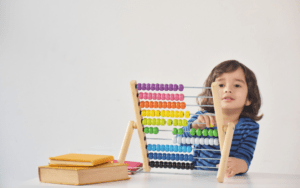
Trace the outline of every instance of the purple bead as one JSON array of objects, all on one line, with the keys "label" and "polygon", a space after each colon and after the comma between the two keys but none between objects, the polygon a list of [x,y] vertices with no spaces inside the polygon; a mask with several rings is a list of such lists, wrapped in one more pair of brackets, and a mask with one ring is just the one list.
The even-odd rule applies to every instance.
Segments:
[{"label": "purple bead", "polygon": [[154,91],[155,89],[155,84],[151,84],[151,90]]},{"label": "purple bead", "polygon": [[146,88],[149,92],[150,88],[150,83],[148,83],[146,87]]},{"label": "purple bead", "polygon": [[165,84],[165,91],[168,91],[168,84]]},{"label": "purple bead", "polygon": [[137,85],[137,89],[140,90],[141,90],[141,83],[138,83]]},{"label": "purple bead", "polygon": [[169,84],[169,88],[168,86],[169,91],[173,91],[173,84]]},{"label": "purple bead", "polygon": [[184,88],[182,84],[180,84],[179,87],[179,91],[183,91]]},{"label": "purple bead", "polygon": [[144,82],[142,85],[142,90],[146,90],[146,84]]},{"label": "purple bead", "polygon": [[173,91],[177,91],[178,89],[178,85],[176,84],[174,84]]},{"label": "purple bead", "polygon": [[159,87],[160,91],[164,91],[164,84],[160,84],[160,89]]},{"label": "purple bead", "polygon": [[155,86],[155,90],[158,91],[159,91],[159,86],[158,82]]}]

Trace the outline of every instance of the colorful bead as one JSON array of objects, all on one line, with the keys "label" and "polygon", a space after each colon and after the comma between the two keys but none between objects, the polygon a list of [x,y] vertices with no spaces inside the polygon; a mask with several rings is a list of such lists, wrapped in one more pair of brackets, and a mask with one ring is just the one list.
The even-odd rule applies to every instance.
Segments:
[{"label": "colorful bead", "polygon": [[165,110],[162,110],[161,112],[161,116],[164,117],[165,117]]},{"label": "colorful bead", "polygon": [[184,100],[184,95],[182,94],[179,95],[179,100],[182,101]]},{"label": "colorful bead", "polygon": [[171,102],[167,102],[167,108],[171,108]]},{"label": "colorful bead", "polygon": [[165,115],[166,117],[170,117],[170,111],[166,110],[165,113]]},{"label": "colorful bead", "polygon": [[143,83],[141,89],[142,90],[146,90],[146,85],[147,84]]},{"label": "colorful bead", "polygon": [[214,144],[214,140],[215,139],[211,138],[209,140],[209,145],[213,146]]},{"label": "colorful bead", "polygon": [[150,84],[149,82],[146,86],[146,89],[149,90],[150,90]]},{"label": "colorful bead", "polygon": [[144,118],[142,121],[142,125],[147,125],[147,118]]},{"label": "colorful bead", "polygon": [[179,86],[179,91],[183,91],[184,87],[181,83]]},{"label": "colorful bead", "polygon": [[151,90],[154,91],[155,89],[155,84],[153,82],[151,85]]},{"label": "colorful bead", "polygon": [[175,94],[174,97],[176,101],[179,100],[179,94]]},{"label": "colorful bead", "polygon": [[[150,101],[149,103],[149,107],[152,108],[153,108],[154,104],[153,101]],[[147,100],[147,102],[148,102],[148,101]]]},{"label": "colorful bead", "polygon": [[178,125],[178,120],[176,119],[173,120],[173,125],[176,126]]},{"label": "colorful bead", "polygon": [[146,114],[148,117],[151,116],[151,112],[152,111],[148,110],[147,109]]},{"label": "colorful bead", "polygon": [[186,137],[186,144],[190,144],[190,137]]},{"label": "colorful bead", "polygon": [[172,134],[175,135],[179,132],[178,131],[177,128],[173,128]]},{"label": "colorful bead", "polygon": [[204,138],[200,138],[199,143],[202,145],[204,145]]},{"label": "colorful bead", "polygon": [[208,130],[208,134],[211,138],[213,135],[213,130],[211,129]]},{"label": "colorful bead", "polygon": [[178,134],[181,135],[183,134],[183,129],[181,128],[178,129]]},{"label": "colorful bead", "polygon": [[181,126],[182,126],[182,120],[180,118],[178,121],[178,125]]},{"label": "colorful bead", "polygon": [[[178,152],[182,152],[182,146],[178,146]],[[183,138],[182,136],[181,141],[182,141],[182,137]],[[183,144],[182,142],[180,143]]]},{"label": "colorful bead", "polygon": [[161,95],[161,99],[164,100],[165,100],[165,94],[163,92]]},{"label": "colorful bead", "polygon": [[214,145],[217,146],[219,145],[219,142],[217,138],[215,138],[214,141]]},{"label": "colorful bead", "polygon": [[179,109],[181,108],[181,103],[180,102],[176,102],[176,108]]},{"label": "colorful bead", "polygon": [[196,131],[195,130],[194,128],[191,128],[190,131],[191,136],[194,136]]},{"label": "colorful bead", "polygon": [[150,127],[149,129],[149,133],[152,134],[153,134],[153,127]]},{"label": "colorful bead", "polygon": [[155,86],[155,90],[158,91],[159,91],[159,86],[158,82]]},{"label": "colorful bead", "polygon": [[170,117],[174,118],[174,111],[170,111]]},{"label": "colorful bead", "polygon": [[201,130],[199,129],[196,130],[196,135],[199,136],[201,136]]},{"label": "colorful bead", "polygon": [[213,131],[213,135],[216,137],[218,137],[218,133],[217,129],[214,129]]},{"label": "colorful bead", "polygon": [[160,116],[160,111],[158,110],[155,111],[155,116],[158,117]]},{"label": "colorful bead", "polygon": [[204,139],[204,144],[207,145],[209,145],[209,139],[207,138]]},{"label": "colorful bead", "polygon": [[155,93],[152,94],[152,99],[155,100],[157,99],[157,94]]},{"label": "colorful bead", "polygon": [[156,119],[154,119],[156,118],[152,119],[151,123],[153,124],[151,125],[156,125]]},{"label": "colorful bead", "polygon": [[182,118],[184,117],[184,112],[182,111],[179,112],[179,117]]},{"label": "colorful bead", "polygon": [[150,113],[151,117],[155,117],[155,110],[151,110]]},{"label": "colorful bead", "polygon": [[190,141],[191,144],[195,144],[195,137],[192,137]]},{"label": "colorful bead", "polygon": [[175,111],[174,113],[174,117],[177,118],[179,117],[179,111]]},{"label": "colorful bead", "polygon": [[154,127],[153,129],[153,133],[156,134],[158,134],[159,130],[158,127]]},{"label": "colorful bead", "polygon": [[170,125],[168,126],[172,125],[172,119],[168,119],[167,121],[167,125]]},{"label": "colorful bead", "polygon": [[141,114],[142,116],[146,116],[146,110],[142,110]]},{"label": "colorful bead", "polygon": [[166,120],[165,119],[161,119],[160,121],[160,125],[164,126],[166,124]]},{"label": "colorful bead", "polygon": [[[182,152],[187,152],[187,146],[182,146]],[[186,142],[185,141],[185,143],[186,143]]]},{"label": "colorful bead", "polygon": [[144,133],[147,134],[149,133],[149,128],[147,127],[144,128]]},{"label": "colorful bead", "polygon": [[151,100],[152,100],[152,93],[149,93],[148,95],[148,99]]},{"label": "colorful bead", "polygon": [[192,151],[192,147],[191,146],[187,146],[187,152],[191,152]]},{"label": "colorful bead", "polygon": [[161,100],[161,94],[159,92],[157,95],[157,100]]},{"label": "colorful bead", "polygon": [[147,125],[151,125],[152,123],[152,121],[150,117],[148,120],[147,118]]},{"label": "colorful bead", "polygon": [[182,126],[186,127],[188,125],[188,121],[185,119],[183,120],[182,121]]},{"label": "colorful bead", "polygon": [[170,100],[174,100],[174,94],[171,94],[170,96]]},{"label": "colorful bead", "polygon": [[173,91],[173,84],[169,84],[168,89],[170,90],[168,91]]},{"label": "colorful bead", "polygon": [[[177,137],[175,135],[172,140],[175,145],[177,142]],[[174,134],[174,133],[173,132],[173,134]]]},{"label": "colorful bead", "polygon": [[184,102],[181,102],[180,107],[181,109],[185,109],[186,105]]},{"label": "colorful bead", "polygon": [[191,112],[187,111],[185,113],[185,118],[189,118],[190,117],[190,113]]},{"label": "colorful bead", "polygon": [[160,151],[160,144],[157,144],[156,147],[156,151]]},{"label": "colorful bead", "polygon": [[137,85],[137,89],[140,90],[141,90],[141,83],[138,83]]},{"label": "colorful bead", "polygon": [[153,153],[149,153],[148,156],[149,159],[153,159]]},{"label": "colorful bead", "polygon": [[144,108],[149,108],[149,102],[147,100],[144,105],[146,107]]},{"label": "colorful bead", "polygon": [[160,100],[158,103],[158,108],[162,108],[162,102]]},{"label": "colorful bead", "polygon": [[141,91],[138,95],[139,100],[140,99],[143,99],[143,93]]},{"label": "colorful bead", "polygon": [[154,108],[158,108],[158,102],[156,100],[154,103]]},{"label": "colorful bead", "polygon": [[181,142],[182,140],[182,144],[186,144],[186,137],[182,137],[182,138]]},{"label": "colorful bead", "polygon": [[176,84],[174,84],[173,91],[177,91],[178,89],[178,85]]},{"label": "colorful bead", "polygon": [[172,152],[174,151],[173,145],[170,145],[169,149],[171,153]]},{"label": "colorful bead", "polygon": [[195,145],[199,145],[200,144],[200,140],[197,136],[197,138],[195,138]]},{"label": "colorful bead", "polygon": [[159,86],[160,91],[164,91],[164,84],[160,84],[160,88]]},{"label": "colorful bead", "polygon": [[180,144],[181,144],[181,138],[183,137],[177,137],[177,143]]},{"label": "colorful bead", "polygon": [[159,127],[161,120],[162,119],[157,119],[156,121],[156,125],[158,125]]},{"label": "colorful bead", "polygon": [[153,144],[152,147],[152,151],[156,151],[156,144]]},{"label": "colorful bead", "polygon": [[167,108],[167,102],[163,102],[162,106],[163,108]]},{"label": "colorful bead", "polygon": [[144,101],[141,101],[140,103],[140,107],[143,108],[144,108]]},{"label": "colorful bead", "polygon": [[164,89],[165,87],[165,91],[168,91],[168,84],[165,84]]},{"label": "colorful bead", "polygon": [[165,151],[168,152],[169,152],[169,145],[166,145],[165,147]]},{"label": "colorful bead", "polygon": [[207,129],[203,129],[202,131],[202,135],[206,137],[208,134],[208,133]]}]

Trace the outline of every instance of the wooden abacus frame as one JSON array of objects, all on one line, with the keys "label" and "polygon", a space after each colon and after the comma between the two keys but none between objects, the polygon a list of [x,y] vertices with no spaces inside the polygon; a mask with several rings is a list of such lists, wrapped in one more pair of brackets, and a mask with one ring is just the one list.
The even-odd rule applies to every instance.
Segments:
[{"label": "wooden abacus frame", "polygon": [[[217,177],[218,182],[222,183],[224,180],[225,172],[226,168],[232,141],[234,130],[235,125],[232,123],[227,124],[229,125],[224,125],[223,116],[221,106],[221,101],[219,95],[219,86],[215,81],[211,86],[212,91],[214,104],[215,114],[217,125],[221,156]],[[122,146],[119,156],[118,162],[124,163],[128,150],[134,129],[137,129],[139,138],[141,151],[143,160],[143,167],[145,172],[150,172],[149,159],[148,161],[145,137],[145,133],[143,131],[142,121],[142,117],[140,113],[141,109],[139,105],[139,100],[137,96],[138,92],[136,86],[137,84],[135,80],[131,80],[130,85],[131,91],[134,108],[136,120],[136,122],[130,120],[127,128]]]}]

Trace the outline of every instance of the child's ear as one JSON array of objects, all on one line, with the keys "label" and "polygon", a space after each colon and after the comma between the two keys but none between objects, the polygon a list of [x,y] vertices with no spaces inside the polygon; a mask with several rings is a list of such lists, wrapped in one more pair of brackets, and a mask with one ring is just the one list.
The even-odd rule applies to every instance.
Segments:
[{"label": "child's ear", "polygon": [[247,106],[251,105],[251,101],[250,103],[249,99],[247,99],[245,105],[246,106]]}]

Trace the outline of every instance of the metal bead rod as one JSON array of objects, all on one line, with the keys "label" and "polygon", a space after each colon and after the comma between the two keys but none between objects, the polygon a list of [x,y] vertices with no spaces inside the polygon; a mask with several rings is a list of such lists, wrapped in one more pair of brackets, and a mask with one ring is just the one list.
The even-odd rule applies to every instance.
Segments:
[{"label": "metal bead rod", "polygon": [[184,98],[214,98],[211,96],[184,96]]},{"label": "metal bead rod", "polygon": [[[202,166],[193,166],[196,167],[203,168],[207,168],[218,169],[218,167],[214,167]],[[194,169],[197,170],[199,169]]]},{"label": "metal bead rod", "polygon": [[205,107],[214,107],[214,105],[191,105],[187,104],[186,106],[192,106]]},{"label": "metal bead rod", "polygon": [[219,151],[221,150],[209,149],[192,149],[194,150],[198,150],[211,151]]},{"label": "metal bead rod", "polygon": [[195,115],[200,116],[198,115],[207,116],[215,116],[215,114],[189,114],[191,115]]},{"label": "metal bead rod", "polygon": [[157,140],[171,140],[173,139],[161,138],[148,138],[146,139]]},{"label": "metal bead rod", "polygon": [[211,87],[198,87],[188,86],[184,86],[184,88],[191,88],[196,89],[194,88],[199,89],[211,89]]},{"label": "metal bead rod", "polygon": [[218,158],[205,158],[193,157],[193,158],[197,159],[201,159],[214,160],[221,160]]}]

